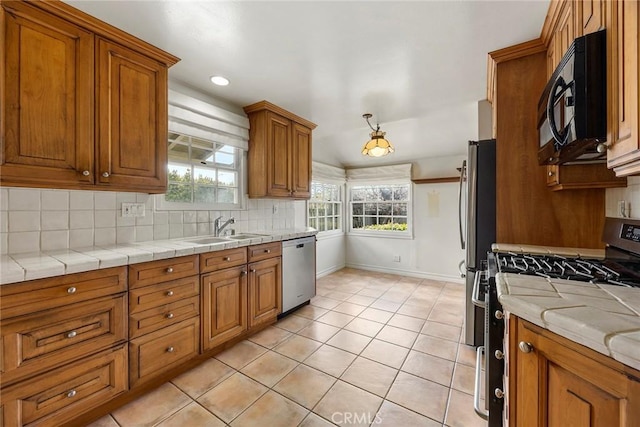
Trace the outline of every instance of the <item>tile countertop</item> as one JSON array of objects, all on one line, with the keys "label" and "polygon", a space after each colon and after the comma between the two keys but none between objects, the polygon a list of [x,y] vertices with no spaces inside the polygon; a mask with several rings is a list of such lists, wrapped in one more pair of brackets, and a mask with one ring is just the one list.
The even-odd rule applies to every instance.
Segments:
[{"label": "tile countertop", "polygon": [[158,240],[128,244],[49,251],[41,253],[29,253],[5,255],[0,256],[0,285],[87,271],[194,254],[221,250],[269,242],[316,235],[317,231],[312,228],[294,229],[250,232],[262,235],[248,239],[237,240],[208,244],[198,244],[188,241],[201,239],[209,236],[195,236],[186,238],[167,240]]},{"label": "tile countertop", "polygon": [[615,359],[640,371],[640,289],[617,286],[557,279],[547,279],[542,277],[500,273],[496,275],[497,294],[503,308],[517,316]]}]

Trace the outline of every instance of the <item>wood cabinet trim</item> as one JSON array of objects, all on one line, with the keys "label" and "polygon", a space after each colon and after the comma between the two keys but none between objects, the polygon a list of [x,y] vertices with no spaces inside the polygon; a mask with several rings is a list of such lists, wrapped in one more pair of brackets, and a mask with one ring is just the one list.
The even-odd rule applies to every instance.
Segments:
[{"label": "wood cabinet trim", "polygon": [[247,106],[243,107],[244,112],[248,115],[252,113],[264,110],[271,111],[292,121],[300,124],[312,130],[318,126],[312,122],[294,114],[280,107],[265,100],[263,100]]}]

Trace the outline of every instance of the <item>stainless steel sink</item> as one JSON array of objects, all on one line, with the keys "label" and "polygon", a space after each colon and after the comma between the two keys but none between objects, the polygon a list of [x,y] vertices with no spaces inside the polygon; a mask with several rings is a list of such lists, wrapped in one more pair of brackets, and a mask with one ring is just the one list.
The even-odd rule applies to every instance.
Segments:
[{"label": "stainless steel sink", "polygon": [[229,239],[217,237],[204,237],[206,238],[192,239],[184,239],[184,241],[187,241],[191,243],[198,244],[212,244],[216,243],[229,242]]},{"label": "stainless steel sink", "polygon": [[227,236],[227,239],[238,240],[248,239],[262,237],[267,236],[263,234],[242,233],[240,234],[239,234]]}]

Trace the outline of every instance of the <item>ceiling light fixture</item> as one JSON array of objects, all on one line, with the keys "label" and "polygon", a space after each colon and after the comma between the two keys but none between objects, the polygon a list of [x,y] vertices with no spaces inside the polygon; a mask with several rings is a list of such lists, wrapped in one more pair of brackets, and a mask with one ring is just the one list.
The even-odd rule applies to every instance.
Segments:
[{"label": "ceiling light fixture", "polygon": [[226,86],[230,83],[228,79],[222,76],[211,76],[210,79],[213,84],[220,86]]},{"label": "ceiling light fixture", "polygon": [[368,120],[373,116],[369,112],[362,115],[373,132],[370,133],[371,139],[363,145],[362,154],[374,157],[381,157],[394,152],[394,149],[390,142],[384,138],[386,132],[380,131],[380,127],[377,123],[375,130]]}]

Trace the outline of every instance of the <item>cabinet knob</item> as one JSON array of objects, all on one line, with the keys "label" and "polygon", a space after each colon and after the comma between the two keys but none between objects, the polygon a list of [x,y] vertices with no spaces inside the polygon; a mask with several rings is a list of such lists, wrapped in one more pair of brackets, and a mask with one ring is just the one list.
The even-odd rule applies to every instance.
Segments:
[{"label": "cabinet knob", "polygon": [[496,350],[494,354],[495,358],[499,360],[502,360],[504,357],[504,353],[500,350]]},{"label": "cabinet knob", "polygon": [[166,273],[173,273],[174,270],[173,267],[169,267],[165,269]]},{"label": "cabinet knob", "polygon": [[494,391],[494,394],[496,398],[501,399],[504,397],[504,393],[500,388],[496,388]]},{"label": "cabinet knob", "polygon": [[599,143],[596,147],[596,151],[599,153],[603,153],[607,151],[609,149],[609,145],[606,143]]},{"label": "cabinet knob", "polygon": [[166,294],[167,297],[170,297],[174,295],[174,292],[170,290],[171,291],[167,291]]},{"label": "cabinet knob", "polygon": [[66,334],[67,339],[68,338],[73,338],[77,336],[77,332],[75,331],[71,331]]},{"label": "cabinet knob", "polygon": [[166,351],[166,352],[171,353],[173,353],[175,349],[173,348],[175,347],[171,346],[167,348]]},{"label": "cabinet knob", "polygon": [[85,169],[82,173],[83,176],[88,176],[90,175],[90,171],[86,170]]},{"label": "cabinet knob", "polygon": [[68,392],[67,392],[66,396],[68,397],[66,398],[73,398],[77,394],[76,390],[72,390]]},{"label": "cabinet knob", "polygon": [[243,270],[241,272],[241,276],[243,276],[247,275],[247,271]]},{"label": "cabinet knob", "polygon": [[524,341],[521,341],[519,344],[519,349],[524,353],[528,353],[532,352],[533,348],[532,344]]},{"label": "cabinet knob", "polygon": [[227,256],[223,258],[223,261],[229,261],[232,259],[228,256]]},{"label": "cabinet knob", "polygon": [[165,317],[168,319],[172,319],[174,316],[174,314],[172,313],[168,313]]},{"label": "cabinet knob", "polygon": [[270,252],[271,254],[271,250],[269,249],[265,249],[264,252],[265,253],[269,254]]},{"label": "cabinet knob", "polygon": [[102,176],[106,178],[110,176],[109,172],[104,172],[103,171]]},{"label": "cabinet knob", "polygon": [[67,289],[67,293],[69,294],[73,294],[76,293],[77,289],[77,288],[72,286]]},{"label": "cabinet knob", "polygon": [[255,273],[256,271],[256,269],[250,269],[251,274],[252,273]]},{"label": "cabinet knob", "polygon": [[555,173],[553,171],[549,171],[548,174],[549,177],[551,177],[555,175]]}]

